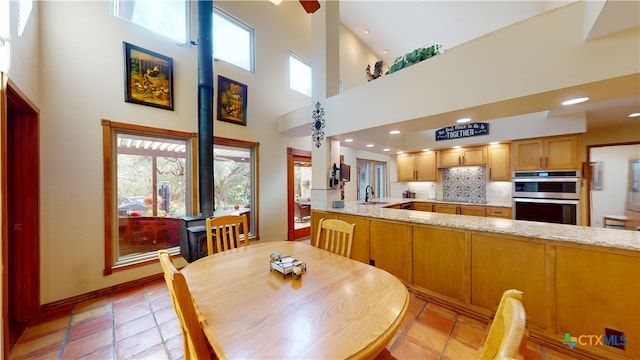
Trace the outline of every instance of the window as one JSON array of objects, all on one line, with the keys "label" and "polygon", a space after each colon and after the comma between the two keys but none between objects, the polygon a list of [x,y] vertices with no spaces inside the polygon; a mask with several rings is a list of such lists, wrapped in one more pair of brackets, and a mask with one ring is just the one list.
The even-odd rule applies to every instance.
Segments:
[{"label": "window", "polygon": [[18,13],[18,36],[22,36],[29,18],[31,14],[33,5],[32,0],[19,0]]},{"label": "window", "polygon": [[312,86],[312,72],[310,64],[305,60],[299,56],[291,52],[289,57],[290,75],[290,88],[303,94],[311,97],[312,93],[311,84]]},{"label": "window", "polygon": [[191,134],[110,122],[103,121],[105,141],[104,157],[105,181],[105,229],[105,274],[110,274],[114,268],[151,260],[157,261],[156,250],[165,249],[177,253],[180,239],[180,217],[192,214],[192,169]]},{"label": "window", "polygon": [[185,0],[174,0],[152,1],[137,0],[121,1],[113,0],[114,15],[123,19],[170,38],[182,44],[189,42],[189,1]]},{"label": "window", "polygon": [[254,30],[246,24],[217,8],[214,8],[213,17],[213,48],[214,58],[230,63],[251,72],[254,72]]},{"label": "window", "polygon": [[256,211],[251,210],[257,208],[257,165],[257,158],[258,144],[250,142],[214,137],[214,215],[237,212],[247,215],[249,227],[249,234],[251,238],[257,235]]},{"label": "window", "polygon": [[358,200],[365,200],[367,186],[371,185],[373,189],[375,197],[378,198],[386,197],[386,190],[387,176],[386,163],[378,161],[371,160],[357,159],[358,187]]}]

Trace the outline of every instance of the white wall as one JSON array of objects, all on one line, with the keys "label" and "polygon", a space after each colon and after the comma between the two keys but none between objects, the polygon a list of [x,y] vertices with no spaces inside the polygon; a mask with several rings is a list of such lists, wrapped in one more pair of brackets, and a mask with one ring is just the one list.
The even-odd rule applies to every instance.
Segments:
[{"label": "white wall", "polygon": [[595,147],[590,149],[590,162],[602,161],[603,167],[603,175],[602,190],[598,191],[591,191],[591,227],[603,227],[603,216],[608,215],[625,215],[626,199],[628,184],[628,160],[631,155],[640,156],[640,145],[619,145],[617,146]]},{"label": "white wall", "polygon": [[[116,272],[109,276],[103,276],[104,260],[104,229],[101,119],[188,132],[197,132],[197,47],[179,47],[173,41],[110,15],[109,1],[70,1],[40,2],[41,30],[40,57],[43,61],[40,76],[31,77],[26,70],[25,85],[33,81],[40,90],[41,127],[41,302],[45,304],[161,272],[157,264]],[[287,1],[276,7],[267,1],[217,1],[213,3],[255,29],[256,70],[253,74],[221,61],[214,63],[215,82],[219,74],[248,85],[247,127],[214,120],[214,135],[260,143],[259,164],[259,231],[261,242],[287,239],[286,148],[291,147],[307,150],[311,148],[311,136],[293,137],[280,134],[277,130],[276,117],[310,103],[310,99],[289,89],[288,58],[290,49],[310,60],[310,19],[297,2]],[[170,111],[124,102],[124,75],[123,40],[173,58],[174,64],[174,111]],[[70,21],[70,14],[83,14],[74,18]]]}]

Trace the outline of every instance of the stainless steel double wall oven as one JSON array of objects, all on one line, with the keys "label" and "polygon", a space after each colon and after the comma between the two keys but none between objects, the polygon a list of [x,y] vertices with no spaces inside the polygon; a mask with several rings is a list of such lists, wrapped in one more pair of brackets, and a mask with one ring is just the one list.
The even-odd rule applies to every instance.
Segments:
[{"label": "stainless steel double wall oven", "polygon": [[580,172],[576,170],[567,170],[565,171],[518,171],[513,173],[513,187],[512,191],[513,201],[514,219],[566,224],[579,225]]}]

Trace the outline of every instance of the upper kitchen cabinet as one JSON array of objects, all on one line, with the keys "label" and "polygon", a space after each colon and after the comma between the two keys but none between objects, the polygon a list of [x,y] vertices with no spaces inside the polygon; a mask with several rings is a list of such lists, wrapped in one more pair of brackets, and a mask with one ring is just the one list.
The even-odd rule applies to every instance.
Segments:
[{"label": "upper kitchen cabinet", "polygon": [[510,153],[508,144],[497,144],[495,145],[489,145],[487,149],[488,153],[488,161],[487,165],[488,177],[490,181],[508,181],[511,179],[510,162]]},{"label": "upper kitchen cabinet", "polygon": [[528,170],[560,170],[579,169],[577,145],[578,145],[578,139],[576,135],[569,135],[565,136],[560,136],[532,139],[515,141],[511,143],[511,149],[513,160],[513,171]]},{"label": "upper kitchen cabinet", "polygon": [[398,155],[397,160],[397,169],[398,181],[437,181],[436,154],[434,151],[426,151],[424,152]]},{"label": "upper kitchen cabinet", "polygon": [[460,166],[479,166],[487,164],[487,146],[479,146],[477,147],[470,147],[442,150],[438,151],[438,168],[446,168]]}]

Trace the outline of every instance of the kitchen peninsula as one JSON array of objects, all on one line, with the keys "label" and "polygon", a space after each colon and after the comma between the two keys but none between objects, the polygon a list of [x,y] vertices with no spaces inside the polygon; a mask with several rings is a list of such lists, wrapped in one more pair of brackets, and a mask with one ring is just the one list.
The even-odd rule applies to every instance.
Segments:
[{"label": "kitchen peninsula", "polygon": [[580,346],[571,351],[577,356],[591,358],[640,358],[640,322],[640,313],[640,232],[546,223],[477,216],[471,216],[389,208],[409,203],[416,199],[382,198],[373,203],[347,202],[344,208],[312,209],[312,227],[315,234],[319,218],[337,218],[356,224],[352,258],[381,268],[397,276],[411,289],[432,300],[466,314],[487,320],[495,310],[504,289],[515,288],[524,291],[524,301],[531,338],[562,351],[564,334],[569,333],[573,336],[584,334],[605,335],[623,333],[628,340],[624,350],[608,346]]}]

